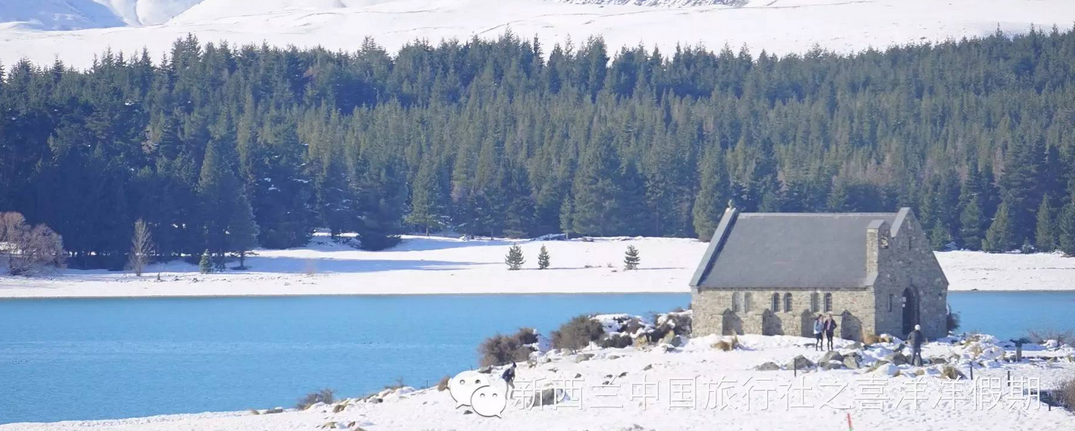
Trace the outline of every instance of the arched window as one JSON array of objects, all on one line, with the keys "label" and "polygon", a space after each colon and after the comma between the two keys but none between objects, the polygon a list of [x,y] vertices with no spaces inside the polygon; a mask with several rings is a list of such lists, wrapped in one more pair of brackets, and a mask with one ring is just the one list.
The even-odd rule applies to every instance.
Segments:
[{"label": "arched window", "polygon": [[789,313],[792,312],[792,294],[788,293],[787,292],[784,296],[784,311]]},{"label": "arched window", "polygon": [[739,292],[733,292],[732,297],[732,311],[738,314],[741,310],[741,297]]},{"label": "arched window", "polygon": [[773,293],[772,296],[771,304],[771,308],[770,309],[774,312],[779,312],[780,310],[780,294],[778,293]]},{"label": "arched window", "polygon": [[824,296],[824,312],[832,312],[833,308],[832,294],[827,292]]},{"label": "arched window", "polygon": [[810,308],[811,312],[816,313],[820,311],[820,295],[816,292],[812,292],[810,299]]},{"label": "arched window", "polygon": [[744,299],[743,304],[743,308],[744,312],[750,312],[752,309],[752,293],[748,292],[746,292],[743,296]]}]

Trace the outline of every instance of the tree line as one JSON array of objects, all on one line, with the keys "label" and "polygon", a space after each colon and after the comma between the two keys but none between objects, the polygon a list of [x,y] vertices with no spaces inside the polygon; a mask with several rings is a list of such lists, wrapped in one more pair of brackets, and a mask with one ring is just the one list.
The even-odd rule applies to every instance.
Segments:
[{"label": "tree line", "polygon": [[354,52],[202,43],[192,36],[176,41],[166,57],[156,62],[144,51],[132,57],[105,51],[88,70],[20,61],[1,75],[0,100],[0,211],[16,211],[62,235],[70,266],[121,267],[128,259],[136,220],[144,220],[159,260],[242,253],[254,247],[282,248],[306,245],[316,226],[334,233],[357,232],[363,248],[379,249],[394,245],[401,233],[450,229],[472,235],[531,237],[552,233],[696,237],[707,240],[729,201],[744,211],[887,211],[912,206],[938,249],[950,247],[996,251],[1075,249],[1075,31],[1054,29],[1015,36],[1003,35],[842,55],[820,50],[780,57],[747,49],[681,47],[669,53],[637,46],[612,53],[601,39],[551,45],[506,34],[495,40],[413,42],[392,55],[367,38]]}]

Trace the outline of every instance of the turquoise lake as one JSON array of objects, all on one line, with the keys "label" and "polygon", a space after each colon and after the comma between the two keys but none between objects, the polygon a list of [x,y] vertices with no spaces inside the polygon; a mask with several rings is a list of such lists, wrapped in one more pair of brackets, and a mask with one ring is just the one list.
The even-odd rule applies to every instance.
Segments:
[{"label": "turquoise lake", "polygon": [[[0,423],[120,418],[164,414],[293,406],[298,397],[322,387],[335,388],[340,396],[359,396],[400,380],[410,386],[432,386],[443,376],[476,366],[478,343],[496,332],[508,333],[527,325],[546,334],[574,315],[597,312],[623,312],[643,315],[689,305],[689,294],[588,294],[584,295],[507,295],[203,298],[0,300]],[[963,329],[984,331],[1005,338],[1020,336],[1029,328],[1075,326],[1070,314],[1075,304],[1075,292],[1041,293],[971,293],[950,293],[950,306],[962,315]]]}]

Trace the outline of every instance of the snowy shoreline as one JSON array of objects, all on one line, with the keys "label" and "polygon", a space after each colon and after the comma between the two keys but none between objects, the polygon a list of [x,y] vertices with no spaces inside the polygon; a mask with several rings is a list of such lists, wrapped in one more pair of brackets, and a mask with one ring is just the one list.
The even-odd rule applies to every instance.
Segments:
[{"label": "snowy shoreline", "polygon": [[[869,346],[837,339],[835,352],[815,351],[811,339],[788,336],[743,335],[735,338],[711,335],[690,338],[670,335],[665,339],[619,348],[592,345],[576,352],[551,349],[545,344],[518,365],[514,394],[498,417],[482,417],[474,406],[457,406],[455,389],[395,387],[365,396],[333,400],[304,409],[262,408],[245,411],[176,414],[127,419],[3,424],[0,431],[155,431],[256,429],[270,431],[297,429],[398,430],[513,430],[532,431],[597,429],[616,431],[710,430],[714,423],[733,423],[746,430],[780,429],[827,430],[839,428],[853,418],[856,429],[890,429],[893,422],[910,431],[976,429],[1067,430],[1075,420],[1074,413],[1042,403],[1037,391],[1049,391],[1075,376],[1075,347],[1054,343],[1024,346],[1022,362],[1014,360],[1014,346],[988,335],[955,336],[929,342],[923,349],[924,366],[912,366],[900,339],[888,338]],[[993,406],[984,411],[956,398],[946,401],[951,391],[974,391],[982,381],[1002,383]],[[606,334],[631,334],[630,326],[616,326],[615,315],[595,316],[606,328]],[[706,385],[725,384],[727,398],[713,398]],[[554,407],[534,407],[537,395],[556,400]],[[485,375],[490,385],[498,384],[502,366]],[[781,393],[797,405],[814,408],[784,408]],[[875,398],[863,399],[866,389],[878,390]],[[973,366],[977,381],[965,376]],[[1013,392],[1000,379],[1020,388]],[[650,384],[659,391],[646,396]],[[672,392],[672,385],[678,388],[695,392]],[[878,408],[865,407],[866,402],[877,402]]]},{"label": "snowy shoreline", "polygon": [[[689,293],[688,282],[708,244],[696,240],[677,238],[596,238],[591,241],[518,241],[528,261],[520,271],[508,271],[502,260],[512,240],[478,240],[409,236],[398,246],[381,252],[367,252],[318,236],[305,248],[282,250],[262,250],[248,260],[249,270],[207,274],[198,273],[197,266],[180,261],[152,265],[141,279],[128,273],[97,270],[64,270],[50,276],[33,278],[0,277],[0,299],[63,298],[95,298],[299,296],[414,295]],[[1053,254],[988,254],[979,252],[957,251],[936,254],[951,284],[950,291],[1021,291],[1030,292],[1075,291],[1075,259]],[[622,271],[623,250],[630,244],[640,248],[643,264],[638,271]],[[536,253],[543,244],[552,254],[552,266],[546,270],[536,270]]]}]

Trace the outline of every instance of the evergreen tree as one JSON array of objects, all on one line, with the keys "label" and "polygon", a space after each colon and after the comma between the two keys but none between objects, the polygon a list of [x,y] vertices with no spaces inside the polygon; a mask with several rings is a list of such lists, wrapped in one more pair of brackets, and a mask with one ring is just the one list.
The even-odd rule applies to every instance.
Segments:
[{"label": "evergreen tree", "polygon": [[694,229],[698,238],[703,241],[709,241],[713,234],[726,207],[727,197],[723,187],[725,180],[723,170],[723,161],[719,150],[713,150],[704,159],[701,166],[700,187],[692,211]]},{"label": "evergreen tree", "polygon": [[971,198],[963,210],[960,217],[961,225],[960,237],[962,241],[964,248],[974,251],[981,250],[983,245],[982,238],[982,232],[980,227],[982,223],[982,218],[981,211],[978,204],[978,199]]},{"label": "evergreen tree", "polygon": [[[596,142],[581,164],[575,178],[573,193],[572,231],[581,235],[593,235],[598,236],[611,235],[622,226],[616,226],[615,221],[620,218],[620,212],[628,210],[622,206],[624,195],[623,189],[617,182],[619,167],[619,160],[609,138],[597,137]],[[629,210],[638,212],[641,208],[635,207]]]},{"label": "evergreen tree", "polygon": [[232,205],[228,229],[228,247],[229,251],[237,255],[239,259],[239,265],[236,269],[246,269],[245,263],[245,259],[250,250],[257,246],[257,240],[259,229],[254,218],[251,206],[244,192],[240,189]]},{"label": "evergreen tree", "polygon": [[421,227],[427,237],[431,230],[440,230],[448,216],[444,206],[440,199],[442,195],[441,188],[437,176],[436,169],[432,163],[425,163],[419,169],[415,182],[412,187],[412,191],[410,213],[406,216],[407,223]]},{"label": "evergreen tree", "polygon": [[561,224],[560,228],[568,239],[570,239],[570,234],[573,230],[574,226],[574,200],[570,195],[564,199],[560,209],[560,216],[559,216]]},{"label": "evergreen tree", "polygon": [[1051,214],[1050,199],[1047,193],[1043,198],[1037,214],[1037,221],[1035,237],[1035,248],[1039,251],[1048,253],[1056,250],[1057,231]]},{"label": "evergreen tree", "polygon": [[207,274],[213,272],[215,268],[214,267],[210,251],[207,248],[202,254],[199,263],[199,271],[203,274]]},{"label": "evergreen tree", "polygon": [[525,259],[521,247],[514,243],[510,248],[505,258],[505,262],[508,266],[510,270],[517,270],[525,263]]},{"label": "evergreen tree", "polygon": [[624,263],[625,265],[625,270],[636,270],[640,264],[640,255],[638,249],[632,245],[629,245],[625,253]]},{"label": "evergreen tree", "polygon": [[1073,201],[1064,206],[1058,221],[1059,229],[1059,248],[1066,256],[1075,256],[1075,199]]},{"label": "evergreen tree", "polygon": [[542,244],[538,257],[538,261],[539,269],[547,269],[550,264],[550,256],[545,246]]},{"label": "evergreen tree", "polygon": [[942,221],[939,220],[935,222],[933,227],[930,232],[930,245],[934,250],[941,251],[948,249],[948,246],[951,242],[951,238],[949,234],[949,230]]},{"label": "evergreen tree", "polygon": [[997,253],[1012,251],[1019,243],[1016,242],[1015,235],[1012,228],[1012,220],[1009,215],[1009,207],[1008,202],[1004,201],[1000,205],[991,225],[986,234],[987,246],[986,251]]}]

